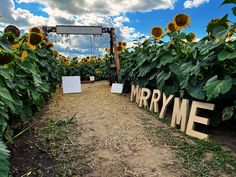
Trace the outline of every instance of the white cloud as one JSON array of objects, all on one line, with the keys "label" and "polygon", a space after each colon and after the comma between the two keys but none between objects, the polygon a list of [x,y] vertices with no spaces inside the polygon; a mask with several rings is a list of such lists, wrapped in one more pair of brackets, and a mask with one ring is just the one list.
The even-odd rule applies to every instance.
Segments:
[{"label": "white cloud", "polygon": [[[125,24],[131,21],[125,16],[125,12],[131,12],[138,11],[142,12],[149,11],[156,9],[162,9],[173,8],[174,2],[177,0],[145,0],[147,1],[139,0],[122,0],[118,1],[114,0],[109,1],[105,0],[96,1],[96,0],[66,0],[66,4],[64,0],[16,0],[17,3],[29,3],[36,2],[41,4],[44,6],[41,10],[49,15],[48,17],[38,16],[26,9],[16,8],[14,0],[0,0],[0,17],[0,25],[4,26],[11,24],[18,26],[21,29],[28,29],[33,26],[44,26],[42,25],[54,26],[58,24],[67,24],[80,25],[93,26],[114,27],[116,31],[117,42],[122,41],[132,41],[143,35],[138,32],[134,28],[130,27]],[[63,37],[51,34],[50,37],[55,44],[55,49],[60,51],[66,53],[71,49],[74,55],[79,52],[85,54],[91,54],[91,48],[94,53],[100,53],[105,48],[109,47],[110,38],[108,34],[103,35],[101,39],[95,37],[91,39],[89,36],[70,36],[70,42]]]},{"label": "white cloud", "polygon": [[23,2],[27,3],[34,2],[40,3],[50,7],[57,11],[59,10],[68,12],[69,13],[75,15],[87,14],[106,15],[114,16],[125,12],[140,11],[150,11],[156,9],[164,9],[173,8],[174,2],[177,0],[144,0],[146,1],[140,0],[118,0],[120,1],[114,0],[109,0],[111,1],[103,0],[67,0],[65,4],[65,0],[40,0],[42,1],[34,0],[19,0],[16,2]]},{"label": "white cloud", "polygon": [[184,7],[186,8],[190,8],[197,7],[204,3],[208,3],[210,1],[208,0],[188,0],[184,2]]}]

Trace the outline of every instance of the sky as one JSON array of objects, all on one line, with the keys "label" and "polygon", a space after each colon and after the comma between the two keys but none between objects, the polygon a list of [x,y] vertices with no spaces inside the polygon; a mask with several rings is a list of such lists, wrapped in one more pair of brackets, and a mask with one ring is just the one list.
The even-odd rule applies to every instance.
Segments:
[{"label": "sky", "polygon": [[[222,17],[226,14],[229,14],[229,19],[235,23],[235,16],[232,15],[231,11],[232,5],[229,4],[219,7],[223,0],[117,0],[33,0],[0,0],[0,27],[0,31],[3,31],[4,27],[10,24],[16,25],[23,33],[28,31],[30,27],[37,26],[41,26],[70,25],[100,26],[105,27],[114,27],[116,32],[116,41],[126,41],[131,46],[133,40],[136,40],[143,36],[149,37],[151,28],[155,26],[159,26],[165,29],[167,24],[173,20],[174,16],[180,13],[184,13],[189,15],[191,19],[189,27],[184,30],[185,33],[194,32],[199,40],[206,35],[206,24],[213,18],[218,18]],[[104,55],[104,48],[109,47],[109,37],[106,33],[101,36],[79,35],[60,35],[51,33],[49,37],[54,43],[55,47],[54,49],[71,58],[75,56],[81,57],[89,55]]]}]

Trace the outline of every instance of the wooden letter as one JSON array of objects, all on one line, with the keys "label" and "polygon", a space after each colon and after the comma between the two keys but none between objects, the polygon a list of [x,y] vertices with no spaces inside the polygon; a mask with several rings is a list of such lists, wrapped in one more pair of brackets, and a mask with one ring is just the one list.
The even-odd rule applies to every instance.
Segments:
[{"label": "wooden letter", "polygon": [[153,90],[153,91],[150,107],[150,111],[158,112],[159,114],[159,107],[158,103],[161,98],[161,91],[156,89]]},{"label": "wooden letter", "polygon": [[186,133],[188,135],[199,138],[200,139],[207,139],[208,137],[208,135],[203,133],[198,132],[194,130],[195,126],[195,122],[207,125],[209,125],[209,119],[208,119],[204,117],[197,116],[198,108],[206,109],[210,110],[214,110],[215,105],[213,104],[205,103],[194,101],[193,100],[191,109],[188,123]]},{"label": "wooden letter", "polygon": [[177,125],[181,125],[180,128],[181,131],[185,132],[186,128],[188,115],[189,111],[189,100],[185,99],[184,98],[181,102],[180,99],[181,98],[175,98],[174,103],[173,113],[172,114],[171,127],[176,127],[176,123]]},{"label": "wooden letter", "polygon": [[147,101],[151,95],[151,90],[147,88],[142,88],[141,93],[141,94],[139,102],[139,107],[142,107],[147,108],[148,106],[148,101]]},{"label": "wooden letter", "polygon": [[173,95],[170,95],[167,99],[165,93],[163,93],[163,103],[159,117],[159,118],[163,118],[165,115],[168,105],[170,104],[174,97]]},{"label": "wooden letter", "polygon": [[130,101],[133,102],[135,100],[138,105],[140,97],[141,91],[141,89],[140,89],[138,84],[135,88],[135,85],[132,85],[131,90],[131,96]]}]

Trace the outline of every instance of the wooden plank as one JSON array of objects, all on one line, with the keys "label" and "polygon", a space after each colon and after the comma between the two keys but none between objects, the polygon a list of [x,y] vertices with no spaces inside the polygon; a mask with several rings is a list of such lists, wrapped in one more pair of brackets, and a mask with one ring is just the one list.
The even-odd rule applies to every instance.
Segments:
[{"label": "wooden plank", "polygon": [[199,124],[209,125],[209,119],[208,119],[204,117],[197,116],[198,110],[199,108],[204,109],[210,110],[214,110],[215,105],[214,104],[206,103],[195,101],[194,102],[193,100],[191,109],[188,123],[186,131],[186,134],[200,139],[207,139],[208,137],[208,135],[200,132],[198,132],[194,130],[195,126],[195,123],[201,123]]}]

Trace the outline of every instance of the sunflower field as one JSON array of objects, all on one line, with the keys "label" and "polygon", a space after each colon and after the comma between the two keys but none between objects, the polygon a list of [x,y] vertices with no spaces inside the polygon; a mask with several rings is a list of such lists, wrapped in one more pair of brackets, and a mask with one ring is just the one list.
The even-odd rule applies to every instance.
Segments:
[{"label": "sunflower field", "polygon": [[88,81],[90,80],[90,76],[95,76],[96,81],[97,80],[101,80],[108,79],[109,77],[108,69],[109,63],[108,59],[103,59],[100,57],[92,56],[90,57],[88,56],[79,60],[76,57],[71,60],[71,61],[62,56],[59,56],[60,59],[65,63],[66,67],[67,75],[70,76],[81,76],[81,80],[84,81]]},{"label": "sunflower field", "polygon": [[[187,34],[181,31],[190,25],[190,17],[186,14],[179,14],[174,17],[172,22],[168,23],[166,27],[166,34],[162,28],[157,26],[152,28],[151,33],[152,37],[136,44],[132,48],[126,49],[119,54],[121,65],[121,76],[125,91],[129,89],[131,84],[135,84],[152,89],[158,89],[169,95],[171,94],[179,97],[215,103],[217,107],[215,117],[210,121],[212,125],[216,125],[223,121],[231,119],[236,117],[236,48],[236,23],[229,20],[227,15],[221,18],[213,19],[209,22],[206,28],[207,36],[197,41],[195,34],[191,32]],[[226,1],[221,5],[228,3],[234,3],[236,2]],[[235,16],[235,9],[232,9]],[[167,40],[162,40],[164,36]]]},{"label": "sunflower field", "polygon": [[20,31],[16,26],[10,25],[5,28],[3,32],[0,32],[0,162],[0,176],[7,176],[8,172],[8,157],[9,153],[3,141],[10,143],[15,135],[11,129],[11,124],[15,122],[27,122],[35,112],[39,111],[42,106],[56,89],[57,85],[61,83],[61,76],[66,74],[66,68],[63,62],[57,59],[56,52],[52,50],[53,44],[43,34],[39,28],[35,27],[31,28],[27,34],[20,35]]}]

